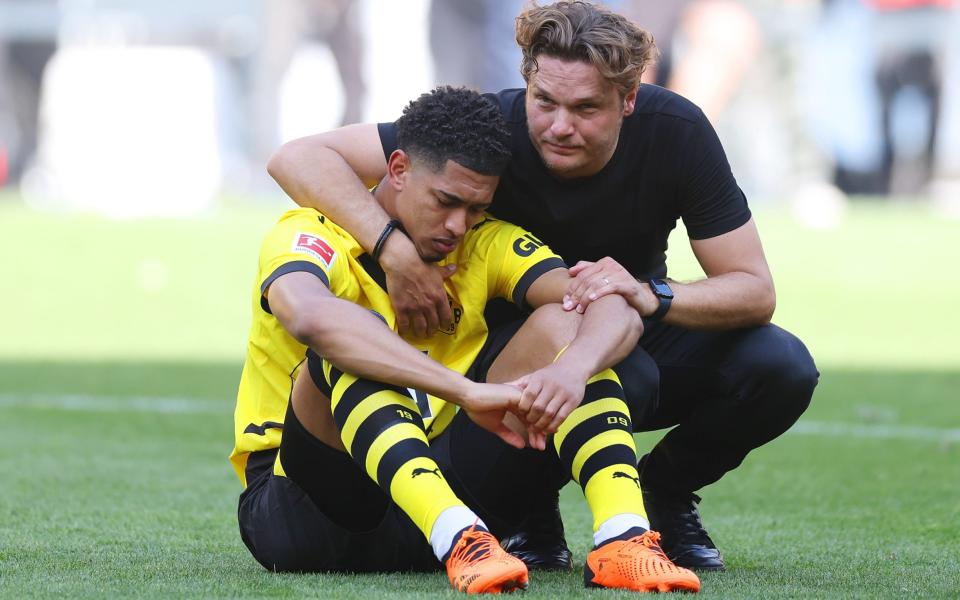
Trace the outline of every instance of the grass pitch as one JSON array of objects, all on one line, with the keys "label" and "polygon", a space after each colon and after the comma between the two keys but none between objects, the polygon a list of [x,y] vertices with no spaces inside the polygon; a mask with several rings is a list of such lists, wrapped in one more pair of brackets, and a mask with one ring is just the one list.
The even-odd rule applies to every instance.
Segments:
[{"label": "grass pitch", "polygon": [[[232,205],[208,220],[112,222],[96,218],[38,215],[0,197],[0,304],[0,597],[455,597],[442,575],[320,576],[267,574],[250,558],[237,533],[235,511],[239,485],[226,459],[232,444],[232,408],[249,322],[248,296],[260,237],[284,207]],[[921,207],[855,207],[837,231],[807,232],[777,213],[756,215],[781,297],[776,321],[808,342],[823,375],[811,408],[791,432],[751,455],[742,467],[702,492],[704,522],[727,558],[729,572],[703,575],[703,596],[720,598],[893,597],[957,597],[960,589],[960,373],[958,264],[960,223],[942,221]],[[589,516],[578,487],[567,486],[561,503],[578,566],[573,574],[533,574],[527,597],[627,597],[627,593],[583,590],[579,569],[590,542]],[[670,255],[673,276],[695,275],[685,243],[677,241]],[[656,443],[658,433],[637,436],[641,451]]]}]

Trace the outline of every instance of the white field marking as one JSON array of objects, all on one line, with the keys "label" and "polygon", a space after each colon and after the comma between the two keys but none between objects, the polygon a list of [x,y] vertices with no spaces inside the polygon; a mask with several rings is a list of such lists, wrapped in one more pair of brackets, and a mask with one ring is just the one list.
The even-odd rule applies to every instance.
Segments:
[{"label": "white field marking", "polygon": [[[183,397],[114,396],[72,394],[0,393],[0,408],[25,408],[90,412],[134,412],[168,414],[228,414],[232,412],[233,402],[222,399],[206,399]],[[886,424],[860,424],[845,422],[826,422],[801,420],[789,430],[787,434],[874,439],[894,439],[939,442],[960,442],[960,429]]]},{"label": "white field marking", "polygon": [[0,393],[0,408],[24,408],[89,412],[130,412],[164,414],[232,414],[232,401],[229,403],[224,400],[202,400],[198,398],[180,397],[114,396],[71,394]]},{"label": "white field marking", "polygon": [[793,434],[838,437],[911,440],[941,442],[960,442],[960,429],[941,428],[887,424],[862,424],[839,422],[825,422],[800,420],[786,433]]}]

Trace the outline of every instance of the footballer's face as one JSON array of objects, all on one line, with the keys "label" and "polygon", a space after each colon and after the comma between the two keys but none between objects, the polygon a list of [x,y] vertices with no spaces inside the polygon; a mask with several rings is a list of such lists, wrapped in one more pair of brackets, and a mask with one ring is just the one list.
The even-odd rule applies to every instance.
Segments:
[{"label": "footballer's face", "polygon": [[525,100],[530,139],[549,170],[558,178],[572,178],[588,176],[599,172],[611,158],[616,148],[623,118],[633,112],[636,99],[636,90],[622,98],[617,88],[603,77],[596,67],[586,62],[567,60],[542,55],[537,57],[538,69],[529,78]]},{"label": "footballer's face", "polygon": [[417,249],[422,259],[428,262],[440,261],[460,243],[467,230],[478,222],[491,203],[498,180],[497,176],[479,174],[449,159],[440,171],[436,171],[399,150],[391,156],[388,166],[390,183],[397,190],[393,211]]}]

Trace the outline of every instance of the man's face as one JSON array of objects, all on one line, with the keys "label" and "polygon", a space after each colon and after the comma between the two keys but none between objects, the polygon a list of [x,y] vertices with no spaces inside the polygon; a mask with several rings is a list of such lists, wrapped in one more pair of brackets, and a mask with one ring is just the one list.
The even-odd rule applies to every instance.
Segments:
[{"label": "man's face", "polygon": [[[401,153],[391,157],[391,175],[398,191],[395,211],[407,234],[414,244],[423,260],[430,262],[440,261],[460,243],[466,231],[480,220],[484,212],[490,205],[499,177],[491,175],[482,175],[450,160],[437,172]],[[402,164],[394,164],[394,159],[401,160]]]},{"label": "man's face", "polygon": [[537,58],[539,69],[531,75],[527,86],[526,105],[529,134],[532,142],[548,168],[556,177],[571,178],[592,175],[601,170],[611,158],[617,146],[622,119],[633,112],[637,91],[632,92],[622,99],[616,87],[604,78],[594,66],[585,62],[564,60],[542,55]]}]

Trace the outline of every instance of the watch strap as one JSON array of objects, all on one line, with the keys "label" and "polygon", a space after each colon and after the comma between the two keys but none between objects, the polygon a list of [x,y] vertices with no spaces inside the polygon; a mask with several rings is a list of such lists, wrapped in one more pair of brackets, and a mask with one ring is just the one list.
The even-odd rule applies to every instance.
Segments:
[{"label": "watch strap", "polygon": [[655,312],[650,315],[647,319],[653,321],[659,321],[664,317],[669,310],[673,299],[660,296],[656,296],[659,302],[659,305]]},{"label": "watch strap", "polygon": [[[648,280],[647,283],[651,290],[659,301],[659,305],[657,308],[647,319],[653,321],[659,321],[665,316],[671,307],[672,299],[672,294],[668,296],[659,291],[653,280]],[[657,280],[657,282],[667,287],[668,291],[670,289],[663,280]]]}]

